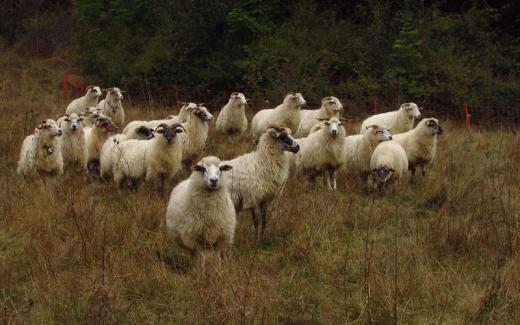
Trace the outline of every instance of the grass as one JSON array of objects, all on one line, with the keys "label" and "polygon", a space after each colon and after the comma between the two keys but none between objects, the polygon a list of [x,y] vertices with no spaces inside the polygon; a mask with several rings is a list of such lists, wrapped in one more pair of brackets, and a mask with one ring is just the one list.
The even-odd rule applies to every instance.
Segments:
[{"label": "grass", "polygon": [[[26,182],[14,172],[21,142],[41,118],[58,116],[66,107],[58,101],[60,82],[67,63],[66,58],[25,59],[8,52],[0,55],[0,104],[1,114],[0,161],[0,323],[261,323],[304,324],[357,323],[520,323],[520,219],[520,176],[519,172],[520,136],[508,129],[477,129],[469,134],[459,122],[444,121],[445,134],[440,138],[438,159],[430,174],[388,195],[366,194],[357,178],[343,174],[339,179],[339,192],[332,193],[301,179],[291,178],[273,208],[265,240],[254,240],[249,214],[240,214],[230,261],[219,271],[201,276],[191,272],[189,258],[167,240],[164,222],[168,193],[162,195],[145,187],[135,194],[119,194],[114,185],[87,181],[83,176],[69,174],[57,179],[42,179]],[[212,129],[206,153],[229,158],[255,148],[249,139],[229,140],[215,134]],[[128,120],[157,118],[171,112],[171,108],[126,104]]]}]

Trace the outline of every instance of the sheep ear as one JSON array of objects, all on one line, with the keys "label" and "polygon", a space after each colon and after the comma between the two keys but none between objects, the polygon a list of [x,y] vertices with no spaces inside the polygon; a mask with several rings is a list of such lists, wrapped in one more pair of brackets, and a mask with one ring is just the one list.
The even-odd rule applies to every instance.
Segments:
[{"label": "sheep ear", "polygon": [[228,171],[232,169],[233,167],[230,165],[224,164],[226,165],[222,165],[218,168],[222,171]]},{"label": "sheep ear", "polygon": [[42,129],[44,124],[46,123],[46,121],[42,121],[38,124],[37,129]]},{"label": "sheep ear", "polygon": [[205,167],[199,164],[194,164],[191,168],[192,171],[196,171],[203,172],[207,169]]},{"label": "sheep ear", "polygon": [[388,169],[393,173],[395,173],[395,170],[392,168]]},{"label": "sheep ear", "polygon": [[321,122],[326,121],[330,120],[329,119],[325,118],[317,118],[315,119]]}]

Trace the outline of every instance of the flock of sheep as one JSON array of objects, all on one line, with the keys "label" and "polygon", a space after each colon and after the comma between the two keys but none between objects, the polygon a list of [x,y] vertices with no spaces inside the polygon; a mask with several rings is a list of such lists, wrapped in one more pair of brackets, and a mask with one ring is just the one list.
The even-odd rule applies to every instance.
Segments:
[{"label": "flock of sheep", "polygon": [[[277,108],[260,110],[253,118],[251,128],[252,137],[257,143],[256,150],[227,161],[211,156],[200,159],[205,149],[212,115],[203,104],[189,103],[183,105],[179,113],[160,120],[130,122],[123,128],[125,121],[121,89],[114,87],[102,91],[98,86],[88,86],[84,96],[71,102],[66,109],[66,114],[56,121],[49,119],[42,121],[23,142],[17,172],[26,177],[45,175],[61,175],[65,169],[84,170],[91,176],[104,180],[113,180],[119,189],[137,191],[140,181],[155,182],[162,192],[165,181],[171,181],[184,166],[192,170],[190,177],[176,185],[171,194],[166,214],[166,222],[168,233],[174,241],[191,253],[197,265],[204,265],[205,253],[210,248],[223,258],[232,243],[236,224],[236,213],[242,210],[250,210],[256,234],[263,234],[267,223],[269,204],[277,197],[292,172],[307,176],[311,181],[322,176],[329,190],[337,190],[337,172],[344,170],[358,175],[369,185],[382,191],[388,183],[402,180],[408,169],[414,175],[417,167],[421,168],[423,177],[435,158],[437,137],[443,130],[436,118],[422,118],[415,103],[403,103],[398,110],[372,116],[362,122],[359,134],[347,136],[341,116],[343,106],[337,97],[323,97],[320,109],[302,110],[306,102],[301,93],[288,93]],[[247,101],[243,93],[232,93],[228,102],[221,110],[216,121],[217,132],[242,137],[249,127],[245,112]],[[104,91],[107,97],[99,101]]]}]

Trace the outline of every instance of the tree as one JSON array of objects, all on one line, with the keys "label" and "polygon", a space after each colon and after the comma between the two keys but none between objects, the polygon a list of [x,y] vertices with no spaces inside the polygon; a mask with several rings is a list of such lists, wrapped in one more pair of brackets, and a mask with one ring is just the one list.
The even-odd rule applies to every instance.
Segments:
[{"label": "tree", "polygon": [[385,73],[385,77],[392,79],[396,82],[399,88],[399,93],[405,97],[414,99],[421,98],[424,93],[424,75],[426,68],[421,51],[422,46],[422,42],[419,37],[419,33],[409,12],[404,12],[402,16],[401,28],[398,35],[393,43],[392,50],[390,57],[390,66]]}]

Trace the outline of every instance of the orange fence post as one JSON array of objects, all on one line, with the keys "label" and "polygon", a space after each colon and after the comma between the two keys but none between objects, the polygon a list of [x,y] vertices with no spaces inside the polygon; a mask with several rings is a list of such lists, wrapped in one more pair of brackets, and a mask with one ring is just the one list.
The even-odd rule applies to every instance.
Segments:
[{"label": "orange fence post", "polygon": [[378,113],[379,111],[379,105],[377,101],[378,100],[374,100],[373,113]]},{"label": "orange fence post", "polygon": [[471,124],[470,120],[471,114],[470,116],[469,110],[467,104],[467,102],[465,102],[464,105],[464,110],[466,123],[466,127],[468,131],[471,130]]}]

